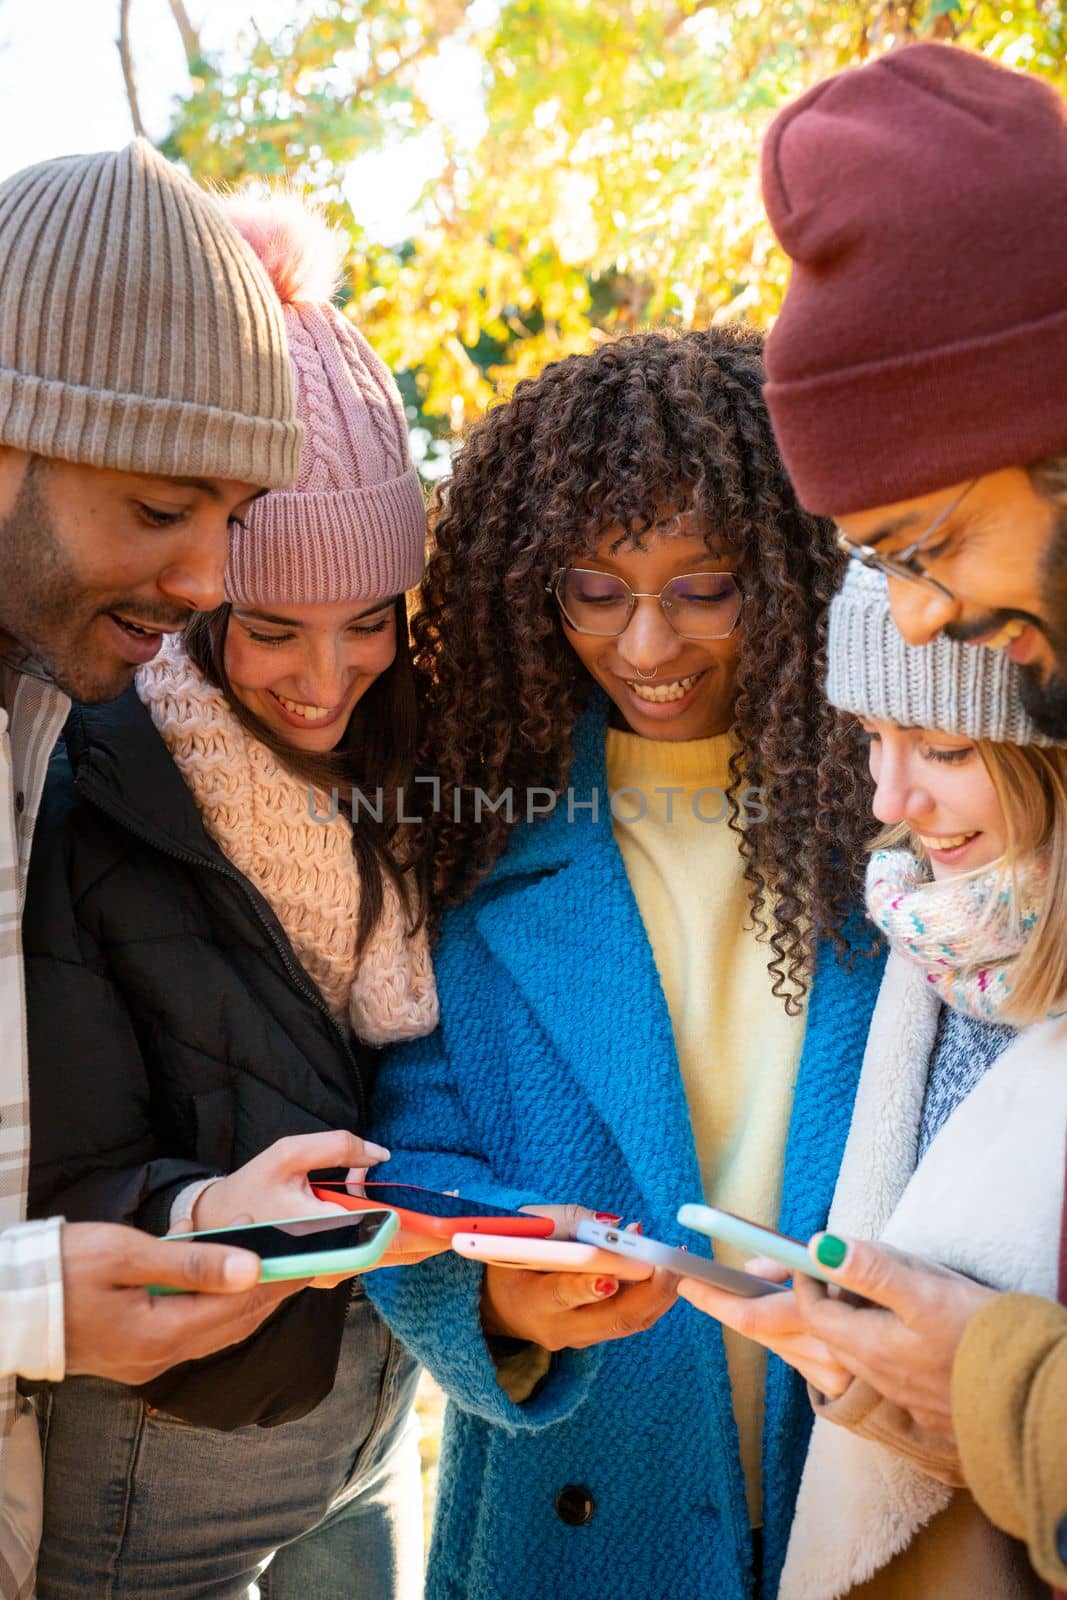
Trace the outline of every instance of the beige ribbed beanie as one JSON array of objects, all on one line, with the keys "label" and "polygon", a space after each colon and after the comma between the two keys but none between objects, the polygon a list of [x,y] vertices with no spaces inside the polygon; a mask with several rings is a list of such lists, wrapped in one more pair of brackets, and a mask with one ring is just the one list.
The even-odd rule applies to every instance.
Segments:
[{"label": "beige ribbed beanie", "polygon": [[24,169],[0,185],[0,443],[71,462],[159,475],[231,478],[271,488],[285,486],[297,475],[303,429],[295,417],[291,372],[280,304],[260,263],[226,220],[219,206],[141,138],[120,151],[60,158]]}]

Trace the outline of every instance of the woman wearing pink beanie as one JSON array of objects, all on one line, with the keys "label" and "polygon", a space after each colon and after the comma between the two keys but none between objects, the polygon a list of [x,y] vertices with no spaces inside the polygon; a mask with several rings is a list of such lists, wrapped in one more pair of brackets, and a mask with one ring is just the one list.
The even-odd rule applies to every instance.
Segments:
[{"label": "woman wearing pink beanie", "polygon": [[[263,496],[233,536],[224,607],[198,619],[139,673],[135,689],[111,706],[76,710],[42,808],[26,921],[34,1131],[32,1209],[136,1224],[156,1233],[334,1211],[311,1194],[309,1172],[368,1167],[389,1154],[361,1138],[377,1046],[432,1031],[438,1006],[424,925],[425,891],[407,862],[397,796],[414,775],[415,704],[404,597],[424,568],[425,515],[397,386],[373,351],[331,302],[341,250],[333,233],[295,198],[229,202],[230,218],[263,260],[283,302],[304,445],[297,487]],[[135,1390],[79,1377],[44,1395],[46,1510],[37,1586],[39,1600],[239,1599],[257,1583],[263,1600],[306,1600],[350,1594],[414,1600],[423,1580],[419,1467],[411,1414],[416,1365],[378,1318],[357,1280],[296,1292],[250,1342]]]}]

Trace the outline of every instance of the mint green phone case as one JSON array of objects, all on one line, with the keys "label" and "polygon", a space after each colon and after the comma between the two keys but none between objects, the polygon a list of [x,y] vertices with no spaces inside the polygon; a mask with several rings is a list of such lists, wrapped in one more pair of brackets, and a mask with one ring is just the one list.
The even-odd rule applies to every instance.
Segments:
[{"label": "mint green phone case", "polygon": [[804,1244],[730,1213],[706,1205],[689,1203],[681,1206],[677,1213],[677,1221],[684,1227],[750,1252],[753,1256],[763,1255],[787,1267],[792,1271],[827,1283],[832,1282],[813,1260]]},{"label": "mint green phone case", "polygon": [[[396,1212],[383,1207],[388,1213],[377,1233],[369,1243],[349,1249],[323,1250],[311,1253],[261,1258],[260,1283],[269,1283],[357,1272],[375,1264],[382,1256],[400,1226]],[[257,1226],[284,1227],[310,1220],[306,1218],[287,1218],[260,1224],[238,1224],[231,1227],[173,1236],[176,1242],[204,1240],[226,1244],[226,1234],[247,1232]],[[148,1292],[153,1295],[185,1294],[193,1291],[163,1286],[150,1286]]]}]

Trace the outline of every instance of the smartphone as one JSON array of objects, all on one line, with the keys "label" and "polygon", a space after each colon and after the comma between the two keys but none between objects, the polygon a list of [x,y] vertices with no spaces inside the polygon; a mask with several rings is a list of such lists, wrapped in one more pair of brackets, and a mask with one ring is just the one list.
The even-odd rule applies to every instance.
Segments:
[{"label": "smartphone", "polygon": [[595,1245],[576,1241],[517,1237],[466,1232],[455,1234],[452,1239],[452,1249],[462,1256],[485,1264],[550,1272],[603,1273],[624,1281],[640,1281],[651,1276],[652,1266],[647,1262],[621,1257]]},{"label": "smartphone", "polygon": [[796,1272],[827,1283],[832,1281],[811,1258],[804,1242],[731,1213],[701,1204],[685,1204],[677,1212],[677,1221],[687,1228],[751,1253],[768,1257]]},{"label": "smartphone", "polygon": [[609,1225],[584,1220],[579,1222],[577,1232],[580,1241],[598,1246],[621,1258],[665,1268],[679,1276],[691,1277],[741,1296],[754,1298],[781,1291],[781,1286],[699,1256],[692,1255],[685,1249],[668,1245],[639,1234],[623,1231]]},{"label": "smartphone", "polygon": [[[260,1282],[266,1283],[359,1272],[377,1263],[400,1226],[396,1214],[387,1208],[363,1211],[358,1217],[332,1215],[280,1220],[265,1224],[243,1225],[171,1236],[168,1241],[178,1246],[191,1241],[215,1242],[249,1250],[261,1258]],[[153,1286],[148,1292],[159,1295],[192,1292],[181,1289]]]},{"label": "smartphone", "polygon": [[320,1199],[338,1204],[352,1211],[386,1206],[397,1213],[401,1227],[408,1232],[449,1240],[456,1232],[501,1234],[526,1237],[546,1237],[552,1233],[554,1224],[550,1218],[517,1213],[422,1187],[375,1181],[354,1183],[328,1181],[312,1183],[312,1192]]}]

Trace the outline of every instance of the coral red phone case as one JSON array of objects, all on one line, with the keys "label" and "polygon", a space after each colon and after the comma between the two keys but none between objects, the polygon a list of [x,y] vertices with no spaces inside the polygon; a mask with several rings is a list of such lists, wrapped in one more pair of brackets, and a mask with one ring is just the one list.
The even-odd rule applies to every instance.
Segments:
[{"label": "coral red phone case", "polygon": [[[370,1182],[356,1186],[343,1183],[324,1182],[312,1184],[312,1192],[321,1200],[333,1202],[351,1210],[378,1209],[384,1206],[396,1212],[401,1228],[409,1232],[447,1240],[457,1233],[481,1233],[543,1239],[554,1231],[551,1218],[512,1212],[496,1213],[488,1206],[417,1186]],[[407,1204],[396,1203],[401,1191]]]}]

